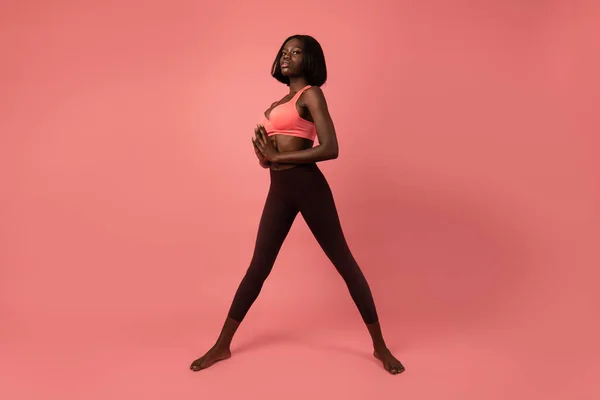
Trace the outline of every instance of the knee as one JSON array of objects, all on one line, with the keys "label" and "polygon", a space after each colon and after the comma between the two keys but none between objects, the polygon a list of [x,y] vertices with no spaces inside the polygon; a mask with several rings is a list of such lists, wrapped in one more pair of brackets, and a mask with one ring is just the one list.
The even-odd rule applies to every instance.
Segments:
[{"label": "knee", "polygon": [[252,263],[247,270],[244,279],[251,282],[256,283],[261,283],[265,281],[269,274],[271,269],[267,266]]},{"label": "knee", "polygon": [[360,268],[357,263],[352,260],[348,261],[344,260],[346,262],[340,262],[334,263],[338,272],[343,278],[344,280],[351,281],[361,281],[365,279],[363,274]]}]

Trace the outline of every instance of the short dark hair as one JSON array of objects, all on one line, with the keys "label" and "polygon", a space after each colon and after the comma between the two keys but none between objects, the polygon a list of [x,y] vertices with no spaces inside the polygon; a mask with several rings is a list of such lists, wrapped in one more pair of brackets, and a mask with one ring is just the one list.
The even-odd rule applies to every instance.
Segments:
[{"label": "short dark hair", "polygon": [[312,86],[321,86],[327,81],[327,72],[324,54],[321,46],[317,40],[310,36],[306,35],[294,35],[287,38],[282,44],[272,65],[271,74],[277,80],[289,86],[290,82],[288,77],[282,74],[280,66],[280,61],[281,53],[285,44],[290,40],[295,39],[299,39],[303,44],[303,72],[308,84]]}]

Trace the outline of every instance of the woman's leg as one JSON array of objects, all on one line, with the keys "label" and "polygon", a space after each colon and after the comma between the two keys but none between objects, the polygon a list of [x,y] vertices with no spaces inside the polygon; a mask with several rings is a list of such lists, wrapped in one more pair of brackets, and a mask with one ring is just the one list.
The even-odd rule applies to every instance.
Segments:
[{"label": "woman's leg", "polygon": [[258,296],[266,279],[269,275],[284,241],[298,213],[298,209],[292,206],[285,201],[274,191],[270,189],[259,225],[254,251],[249,267],[236,292],[229,311],[228,317],[240,323]]},{"label": "woman's leg", "polygon": [[270,273],[283,243],[288,234],[297,214],[298,210],[287,203],[271,188],[267,197],[259,225],[253,256],[249,266],[235,294],[226,320],[215,345],[203,356],[192,363],[190,368],[195,371],[207,368],[216,362],[231,357],[230,346],[233,337],[239,325],[258,296],[266,279]]},{"label": "woman's leg", "polygon": [[394,374],[402,372],[405,368],[388,350],[382,335],[378,317],[372,294],[368,283],[348,246],[342,230],[337,210],[331,190],[327,182],[318,169],[313,180],[300,195],[300,211],[308,226],[323,250],[343,278],[368,330],[373,342],[375,356],[382,361],[386,370]]},{"label": "woman's leg", "polygon": [[368,283],[350,250],[343,233],[334,200],[329,186],[324,179],[315,179],[314,183],[304,190],[300,204],[300,211],[309,228],[325,253],[344,280],[364,322],[369,325],[378,322],[378,317],[372,294]]}]

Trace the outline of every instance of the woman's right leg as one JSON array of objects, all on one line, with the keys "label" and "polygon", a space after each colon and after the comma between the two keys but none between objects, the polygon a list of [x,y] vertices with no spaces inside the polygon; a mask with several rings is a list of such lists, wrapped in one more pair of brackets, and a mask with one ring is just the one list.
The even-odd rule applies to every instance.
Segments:
[{"label": "woman's right leg", "polygon": [[260,222],[253,255],[249,267],[236,292],[229,311],[228,317],[238,322],[242,321],[259,294],[265,281],[270,273],[283,243],[289,232],[299,210],[286,202],[281,196],[271,189],[268,195]]},{"label": "woman's right leg", "polygon": [[230,347],[231,341],[239,325],[258,296],[266,279],[270,273],[283,243],[298,213],[298,209],[285,201],[271,186],[270,190],[265,203],[258,230],[253,256],[249,266],[235,294],[226,320],[215,345],[203,356],[192,363],[190,369],[196,371],[207,368],[216,362],[230,357]]}]

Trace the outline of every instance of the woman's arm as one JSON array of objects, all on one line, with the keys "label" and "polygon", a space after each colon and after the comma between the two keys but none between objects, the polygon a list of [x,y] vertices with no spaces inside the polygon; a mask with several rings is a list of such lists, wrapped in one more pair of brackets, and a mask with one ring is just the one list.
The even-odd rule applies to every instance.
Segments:
[{"label": "woman's arm", "polygon": [[319,145],[308,149],[296,151],[276,153],[272,162],[294,164],[311,163],[338,158],[338,144],[334,125],[328,110],[327,104],[323,93],[320,87],[314,86],[304,92],[303,100],[313,119],[316,129],[319,141]]}]

